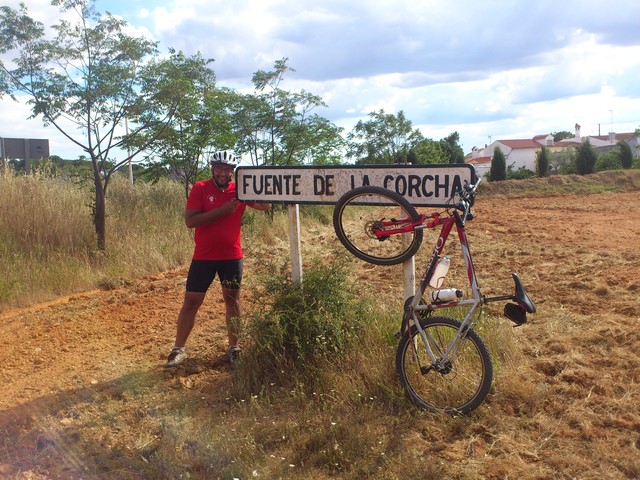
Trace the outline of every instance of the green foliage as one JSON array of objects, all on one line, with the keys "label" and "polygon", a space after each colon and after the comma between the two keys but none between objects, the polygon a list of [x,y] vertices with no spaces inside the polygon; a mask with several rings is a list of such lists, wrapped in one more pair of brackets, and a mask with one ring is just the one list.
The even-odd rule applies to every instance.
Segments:
[{"label": "green foliage", "polygon": [[410,152],[418,146],[423,137],[419,130],[413,129],[412,122],[406,118],[404,112],[400,111],[397,115],[385,113],[382,109],[376,112],[369,113],[369,121],[359,121],[347,136],[347,156],[356,160],[355,164],[381,164],[408,163]]},{"label": "green foliage", "polygon": [[597,158],[594,169],[596,172],[610,170],[619,170],[623,168],[620,151],[613,149],[611,149]]},{"label": "green foliage", "polygon": [[576,174],[575,159],[577,151],[576,149],[571,148],[556,152],[549,152],[549,163],[550,173],[567,174]]},{"label": "green foliage", "polygon": [[[95,8],[93,0],[57,0],[51,3],[59,7],[65,18],[52,28],[55,34],[49,36],[43,26],[28,15],[27,9],[22,3],[19,12],[5,6],[0,10],[0,63],[0,94],[22,94],[29,98],[33,118],[40,117],[45,126],[54,126],[86,153],[91,162],[94,181],[93,219],[98,249],[106,249],[106,192],[112,175],[146,147],[155,137],[149,137],[144,141],[138,141],[148,129],[167,123],[187,92],[180,81],[188,77],[175,75],[184,65],[177,65],[177,69],[171,69],[175,59],[149,62],[159,54],[155,42],[142,38],[131,37],[125,33],[126,23],[110,14],[100,15]],[[136,147],[124,157],[117,160],[111,156],[114,152],[132,146]],[[116,134],[128,121],[132,122],[131,132],[121,137]],[[5,63],[1,58],[13,54],[17,55],[11,63]],[[60,119],[67,119],[72,127],[67,127]]]},{"label": "green foliage", "polygon": [[[312,383],[313,372],[327,363],[341,358],[357,344],[359,335],[368,318],[364,305],[355,293],[359,290],[348,281],[348,270],[343,258],[328,263],[317,260],[305,269],[303,281],[298,285],[292,285],[290,275],[273,275],[275,271],[284,272],[286,268],[269,267],[267,276],[262,280],[264,286],[258,290],[263,292],[256,303],[260,307],[249,315],[247,338],[249,343],[245,355],[256,360],[251,362],[251,372],[245,372],[251,390],[258,390],[271,381],[276,381],[294,384],[303,377]],[[285,379],[281,378],[284,371]]]},{"label": "green foliage", "polygon": [[452,133],[448,136],[440,140],[439,143],[444,155],[443,163],[455,164],[456,163],[464,163],[464,152],[459,144],[459,135],[457,131]]},{"label": "green foliage", "polygon": [[236,96],[234,104],[230,106],[234,114],[232,118],[233,132],[237,138],[236,151],[241,154],[248,154],[254,165],[288,166],[306,164],[334,164],[339,162],[339,150],[342,146],[341,129],[314,113],[315,109],[326,106],[321,97],[304,91],[293,93],[280,88],[286,73],[296,71],[287,65],[287,57],[275,62],[273,71],[260,70],[253,74],[254,94]]},{"label": "green foliage", "polygon": [[550,163],[549,162],[549,155],[548,151],[546,147],[542,147],[536,154],[535,165],[536,163],[536,175],[539,177],[545,177],[549,176]]},{"label": "green foliage", "polygon": [[507,168],[507,175],[506,179],[525,179],[532,178],[537,175],[532,171],[523,166],[519,167],[517,170],[513,170],[514,163]]},{"label": "green foliage", "polygon": [[490,177],[490,181],[498,181],[505,180],[507,176],[506,159],[502,150],[498,147],[496,147],[491,163]]},{"label": "green foliage", "polygon": [[306,143],[301,146],[298,156],[302,164],[319,166],[328,165],[339,165],[343,163],[343,153],[345,146],[345,141],[342,136],[343,127],[338,127],[325,118],[313,114],[306,123],[304,130],[304,138]]},{"label": "green foliage", "polygon": [[618,141],[618,145],[620,149],[620,157],[622,168],[627,169],[631,168],[633,163],[634,157],[632,150],[630,146],[627,142],[623,141]]},{"label": "green foliage", "polygon": [[207,160],[209,150],[233,148],[236,139],[231,132],[230,114],[228,106],[232,101],[233,91],[215,88],[215,73],[208,67],[213,60],[205,59],[198,53],[189,58],[171,48],[169,57],[163,60],[150,62],[149,69],[155,75],[164,77],[167,82],[174,85],[174,93],[181,97],[168,121],[162,119],[167,113],[163,110],[142,112],[138,121],[149,125],[148,129],[126,143],[127,148],[138,148],[146,146],[147,174],[162,176],[167,172],[182,183],[186,197],[192,186],[203,173],[210,175]]},{"label": "green foliage", "polygon": [[347,136],[347,155],[359,165],[376,164],[427,164],[464,163],[464,153],[459,144],[459,134],[455,131],[447,137],[438,141],[422,137],[422,133],[417,129],[413,129],[411,121],[406,118],[402,110],[397,115],[385,113],[383,109],[369,114],[370,119],[366,121],[359,121],[353,129]]},{"label": "green foliage", "polygon": [[558,132],[552,132],[551,135],[553,136],[553,140],[554,142],[558,142],[561,140],[574,137],[574,133],[567,131],[560,131]]},{"label": "green foliage", "polygon": [[580,175],[584,175],[593,173],[593,172],[597,158],[596,154],[591,145],[588,139],[583,142],[581,146],[577,148],[577,155],[575,161],[576,169],[576,173]]}]

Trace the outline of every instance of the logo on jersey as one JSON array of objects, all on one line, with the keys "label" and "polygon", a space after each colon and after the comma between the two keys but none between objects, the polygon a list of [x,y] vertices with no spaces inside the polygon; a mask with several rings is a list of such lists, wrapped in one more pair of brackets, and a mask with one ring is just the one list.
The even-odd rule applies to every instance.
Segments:
[{"label": "logo on jersey", "polygon": [[213,204],[215,200],[215,196],[211,195],[209,197],[208,195],[208,199],[209,203]]}]

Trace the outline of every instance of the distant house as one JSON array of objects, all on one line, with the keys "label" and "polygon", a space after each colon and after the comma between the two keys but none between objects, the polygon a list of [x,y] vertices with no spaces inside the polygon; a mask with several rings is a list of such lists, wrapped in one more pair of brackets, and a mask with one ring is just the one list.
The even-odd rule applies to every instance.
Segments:
[{"label": "distant house", "polygon": [[499,147],[505,156],[507,166],[512,166],[514,170],[523,167],[535,172],[536,167],[535,162],[536,154],[544,145],[550,153],[562,151],[570,148],[580,146],[587,138],[595,150],[603,153],[615,147],[618,141],[623,140],[629,144],[636,157],[640,156],[638,148],[638,138],[634,132],[620,133],[611,132],[605,136],[590,136],[582,137],[580,133],[580,124],[575,124],[575,136],[555,142],[552,135],[537,135],[530,139],[497,140],[481,149],[473,147],[471,154],[467,156],[465,162],[474,165],[478,176],[484,176],[490,168],[495,149]]},{"label": "distant house", "polygon": [[6,138],[0,136],[0,165],[8,160],[20,159],[25,161],[25,170],[29,170],[31,160],[36,160],[49,157],[49,139]]}]

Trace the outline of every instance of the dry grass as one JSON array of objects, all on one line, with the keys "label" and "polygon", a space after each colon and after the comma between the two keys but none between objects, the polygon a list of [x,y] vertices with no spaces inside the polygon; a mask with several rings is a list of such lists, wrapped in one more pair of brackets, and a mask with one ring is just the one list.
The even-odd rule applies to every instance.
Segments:
[{"label": "dry grass", "polygon": [[[124,369],[117,379],[49,392],[4,413],[0,466],[14,478],[52,479],[84,477],[118,479],[156,478],[415,479],[640,479],[640,398],[639,271],[637,203],[614,200],[616,230],[599,204],[609,197],[599,196],[507,196],[522,183],[508,182],[485,190],[477,205],[478,218],[468,229],[481,287],[486,294],[506,294],[512,287],[509,272],[517,271],[540,308],[527,326],[513,329],[497,307],[487,308],[478,329],[494,357],[495,384],[486,402],[468,417],[453,418],[416,411],[403,396],[394,373],[395,337],[401,315],[401,267],[375,267],[349,259],[337,243],[328,219],[330,207],[303,211],[303,255],[306,273],[315,261],[345,263],[352,292],[363,302],[365,322],[359,326],[359,342],[341,357],[327,361],[314,370],[281,369],[262,390],[248,389],[244,369],[231,374],[217,362],[199,363],[174,376],[159,372],[149,354],[163,338],[173,336],[173,325],[151,320],[162,315],[168,284],[137,284],[140,295],[126,289],[114,290],[105,307],[93,299],[58,309],[46,319],[26,316],[19,321],[34,323],[21,339],[26,344],[40,322],[49,322],[44,337],[55,338],[56,325],[78,320],[79,339],[88,335],[81,327],[100,315],[101,308],[116,316],[108,329],[115,334],[104,348],[123,344],[118,364],[107,362],[106,371]],[[248,269],[247,292],[269,293],[258,272],[270,277],[289,274],[287,216],[278,213],[271,224],[263,214],[249,218],[244,233]],[[147,233],[146,196],[128,210],[130,232]],[[465,274],[453,257],[447,286],[462,286]],[[137,302],[146,315],[123,320],[132,310],[118,308]],[[141,264],[146,249],[132,246],[130,263]],[[422,265],[434,239],[427,238],[415,264]],[[80,353],[92,369],[102,358],[89,351]],[[629,172],[622,190],[634,183],[637,172]],[[11,470],[7,465],[29,465],[27,473]],[[247,298],[247,316],[259,312]],[[126,327],[124,340],[114,333],[121,324]],[[548,180],[537,187],[555,193]],[[175,225],[176,236],[185,230],[179,222]],[[607,183],[596,191],[616,189]]]},{"label": "dry grass", "polygon": [[150,273],[171,269],[186,262],[191,255],[192,241],[182,222],[184,199],[178,185],[162,182],[155,185],[138,184],[132,193],[124,178],[115,178],[108,191],[107,206],[107,252],[97,252],[91,213],[92,191],[86,182],[63,179],[41,172],[30,176],[18,175],[7,169],[0,174],[0,308],[30,305],[70,293],[97,288],[110,288],[124,281]]}]

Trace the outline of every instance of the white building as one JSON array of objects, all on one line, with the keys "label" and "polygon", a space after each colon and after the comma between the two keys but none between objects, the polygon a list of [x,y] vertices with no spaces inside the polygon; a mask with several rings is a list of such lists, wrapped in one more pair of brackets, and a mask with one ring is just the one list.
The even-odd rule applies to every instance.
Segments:
[{"label": "white building", "polygon": [[604,136],[590,136],[582,137],[580,133],[580,125],[575,124],[575,136],[555,142],[552,135],[537,135],[531,139],[497,140],[481,149],[473,147],[471,155],[467,157],[466,162],[475,166],[478,176],[484,176],[490,168],[495,149],[499,147],[505,156],[507,167],[512,166],[513,170],[523,167],[535,172],[536,168],[535,162],[536,154],[543,146],[548,148],[550,152],[556,152],[579,146],[588,139],[594,149],[603,153],[615,147],[618,141],[622,140],[628,143],[636,157],[640,156],[638,148],[638,138],[635,132],[619,133],[612,132]]}]

